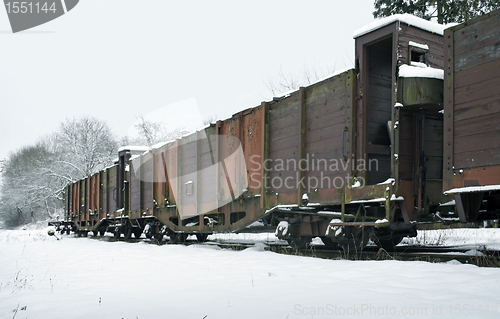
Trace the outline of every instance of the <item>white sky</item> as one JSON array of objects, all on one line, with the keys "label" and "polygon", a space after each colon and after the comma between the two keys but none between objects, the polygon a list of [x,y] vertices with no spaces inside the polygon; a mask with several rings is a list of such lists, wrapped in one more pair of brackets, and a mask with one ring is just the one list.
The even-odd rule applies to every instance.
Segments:
[{"label": "white sky", "polygon": [[0,7],[0,159],[21,147],[35,143],[39,138],[56,130],[60,122],[72,116],[91,115],[107,121],[117,136],[125,136],[138,115],[145,115],[161,107],[195,97],[203,119],[215,113],[220,118],[226,118],[241,110],[256,106],[271,95],[264,84],[266,80],[277,77],[280,68],[286,73],[299,73],[304,67],[341,69],[352,65],[354,58],[353,31],[373,21],[373,0],[327,1],[311,0],[193,1],[144,0],[139,2],[130,0],[82,0],[75,8],[65,15],[44,25],[12,35],[6,11]]}]

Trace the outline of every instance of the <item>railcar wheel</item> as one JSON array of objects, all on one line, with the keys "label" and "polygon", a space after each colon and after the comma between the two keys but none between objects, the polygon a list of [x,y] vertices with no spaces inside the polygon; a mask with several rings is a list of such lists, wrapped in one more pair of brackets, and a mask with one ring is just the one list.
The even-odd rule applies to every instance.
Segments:
[{"label": "railcar wheel", "polygon": [[163,239],[164,234],[162,233],[156,233],[155,235],[154,233],[154,238],[159,242],[161,242]]},{"label": "railcar wheel", "polygon": [[181,243],[183,243],[187,240],[188,234],[184,233],[182,233],[180,234],[180,238],[179,238]]},{"label": "railcar wheel", "polygon": [[133,231],[134,237],[138,239],[142,235],[142,231],[143,232],[141,228],[134,228]]},{"label": "railcar wheel", "polygon": [[323,236],[321,237],[320,237],[325,246],[330,249],[337,249],[338,247],[338,243],[333,241],[330,237]]},{"label": "railcar wheel", "polygon": [[342,250],[347,254],[351,254],[360,252],[360,251],[365,247],[361,245],[361,239],[359,238],[351,238],[344,242],[339,245]]},{"label": "railcar wheel", "polygon": [[394,251],[396,246],[402,241],[403,237],[401,236],[394,236],[389,239],[378,240],[377,242],[377,246],[389,252],[393,252]]},{"label": "railcar wheel", "polygon": [[113,236],[115,239],[119,239],[121,234],[121,227],[115,227]]},{"label": "railcar wheel", "polygon": [[373,234],[373,229],[368,227],[363,230],[361,229],[357,229],[353,227],[346,227],[345,240],[340,246],[344,251],[347,254],[357,253],[362,251],[366,246],[370,238]]},{"label": "railcar wheel", "polygon": [[132,227],[129,225],[125,227],[124,234],[124,239],[128,241],[129,240],[131,239],[132,233]]},{"label": "railcar wheel", "polygon": [[151,239],[155,236],[154,235],[152,228],[150,224],[147,224],[144,229],[144,233],[146,237],[146,238]]},{"label": "railcar wheel", "polygon": [[196,236],[198,242],[201,243],[206,241],[208,236],[208,234],[201,233],[197,233]]},{"label": "railcar wheel", "polygon": [[295,249],[303,249],[307,247],[310,242],[312,238],[308,236],[300,236],[298,237],[292,237],[287,240],[287,241],[292,248]]},{"label": "railcar wheel", "polygon": [[172,243],[184,243],[187,238],[187,234],[185,233],[175,233],[173,232],[169,234],[171,244]]},{"label": "railcar wheel", "polygon": [[68,227],[66,230],[66,234],[69,235],[71,231]]}]

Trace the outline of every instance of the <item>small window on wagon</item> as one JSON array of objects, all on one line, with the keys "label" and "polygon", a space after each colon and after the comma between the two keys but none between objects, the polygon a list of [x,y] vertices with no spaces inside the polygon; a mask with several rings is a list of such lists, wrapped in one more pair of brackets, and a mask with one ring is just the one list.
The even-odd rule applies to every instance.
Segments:
[{"label": "small window on wagon", "polygon": [[428,46],[424,44],[420,44],[414,43],[410,41],[409,44],[409,64],[418,66],[420,63],[420,66],[429,66],[428,57]]}]

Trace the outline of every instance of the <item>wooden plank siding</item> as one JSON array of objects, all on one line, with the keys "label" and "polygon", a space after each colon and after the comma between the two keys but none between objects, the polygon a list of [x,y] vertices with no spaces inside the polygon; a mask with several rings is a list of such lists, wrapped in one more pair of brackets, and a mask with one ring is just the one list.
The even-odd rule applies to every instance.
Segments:
[{"label": "wooden plank siding", "polygon": [[400,123],[399,142],[400,146],[399,151],[399,179],[402,180],[411,181],[415,178],[414,165],[414,134],[415,130],[414,128],[413,111],[404,109],[400,113]]},{"label": "wooden plank siding", "polygon": [[141,179],[142,183],[141,188],[141,206],[142,210],[147,210],[153,208],[153,161],[152,157],[149,153],[143,156],[141,167]]},{"label": "wooden plank siding", "polygon": [[467,22],[445,30],[445,54],[447,65],[445,76],[445,122],[444,127],[445,141],[444,146],[445,164],[443,170],[445,180],[443,191],[458,187],[500,184],[500,177],[497,173],[500,169],[500,109],[500,10],[496,10]]},{"label": "wooden plank siding", "polygon": [[474,20],[454,28],[452,32],[453,44],[453,56],[454,72],[453,77],[454,87],[453,124],[454,128],[453,145],[454,169],[472,168],[495,165],[500,165],[500,105],[500,15],[497,11],[488,18]]},{"label": "wooden plank siding", "polygon": [[[295,92],[281,100],[270,104],[269,109],[269,162],[268,173],[269,191],[273,194],[299,194],[280,201],[281,204],[294,204],[299,202],[302,193],[322,189],[328,189],[345,186],[345,177],[351,168],[343,170],[340,162],[345,160],[344,156],[350,152],[351,138],[344,131],[352,129],[352,91],[354,80],[353,69]],[[340,178],[334,186],[333,181],[336,177]]]},{"label": "wooden plank siding", "polygon": [[[268,183],[270,194],[289,193],[297,193],[297,171],[288,169],[287,167],[281,168],[279,163],[298,163],[299,159],[299,141],[300,137],[299,116],[300,109],[299,91],[293,93],[289,96],[275,103],[270,104],[269,109],[269,161],[270,165],[267,166]],[[288,180],[291,187],[287,187],[283,181]]]},{"label": "wooden plank siding", "polygon": [[135,211],[141,213],[141,175],[142,167],[141,169],[142,156],[132,159],[129,164],[130,166],[130,177],[129,181],[130,193],[130,203],[131,201],[130,210]]},{"label": "wooden plank siding", "polygon": [[426,159],[425,168],[426,166],[426,179],[427,181],[431,180],[442,181],[443,175],[443,115],[438,113],[436,114],[426,114],[424,122],[424,152]]},{"label": "wooden plank siding", "polygon": [[116,211],[117,207],[117,191],[116,187],[117,169],[117,165],[114,166],[108,169],[108,173],[107,196],[108,200],[107,202],[108,208],[108,212],[112,212]]}]

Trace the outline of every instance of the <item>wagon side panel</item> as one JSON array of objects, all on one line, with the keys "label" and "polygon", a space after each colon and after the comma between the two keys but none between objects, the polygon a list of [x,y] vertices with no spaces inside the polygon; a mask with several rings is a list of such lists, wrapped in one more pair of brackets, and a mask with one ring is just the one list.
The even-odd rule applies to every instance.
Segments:
[{"label": "wagon side panel", "polygon": [[307,168],[303,175],[305,188],[303,193],[307,193],[308,198],[312,201],[322,203],[340,203],[342,191],[346,186],[350,186],[350,179],[352,168],[351,146],[354,135],[352,122],[354,74],[352,70],[329,79],[319,84],[307,88],[305,94],[305,130],[304,143],[305,153],[301,156],[307,160]]},{"label": "wagon side panel", "polygon": [[445,190],[458,187],[500,184],[500,128],[498,124],[500,120],[500,95],[499,91],[500,73],[500,11],[498,10],[486,15],[475,19],[446,31],[445,40],[446,56],[448,60],[448,68],[445,73],[445,157],[444,174],[446,178]]}]

